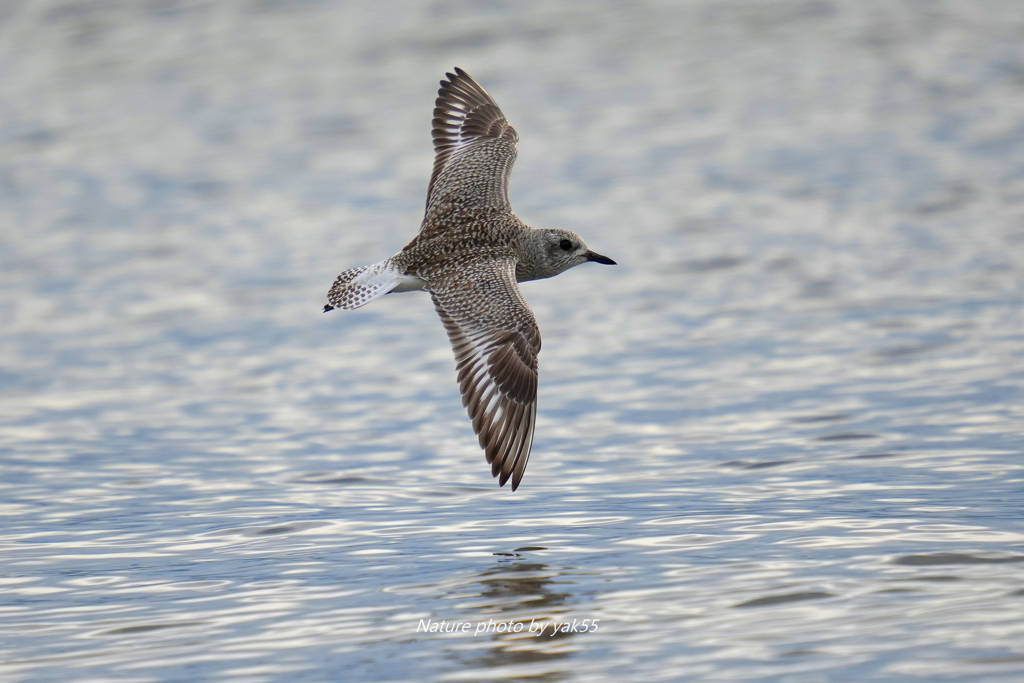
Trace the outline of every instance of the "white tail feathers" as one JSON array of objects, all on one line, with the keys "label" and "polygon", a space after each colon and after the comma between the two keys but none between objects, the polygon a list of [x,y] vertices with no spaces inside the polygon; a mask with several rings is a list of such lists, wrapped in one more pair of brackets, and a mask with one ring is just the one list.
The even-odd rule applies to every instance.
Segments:
[{"label": "white tail feathers", "polygon": [[328,294],[328,303],[324,311],[334,308],[353,309],[361,307],[393,291],[409,291],[423,288],[425,283],[418,278],[402,274],[388,259],[375,265],[350,269],[343,272],[338,276]]}]

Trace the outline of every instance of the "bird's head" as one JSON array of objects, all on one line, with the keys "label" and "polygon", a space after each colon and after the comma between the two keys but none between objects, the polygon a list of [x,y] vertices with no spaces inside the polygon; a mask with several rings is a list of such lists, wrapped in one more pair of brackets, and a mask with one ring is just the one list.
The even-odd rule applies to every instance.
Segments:
[{"label": "bird's head", "polygon": [[551,277],[588,261],[610,265],[617,264],[614,260],[590,250],[582,238],[572,231],[556,229],[537,230],[535,245],[538,249],[535,258],[530,279],[537,279]]}]

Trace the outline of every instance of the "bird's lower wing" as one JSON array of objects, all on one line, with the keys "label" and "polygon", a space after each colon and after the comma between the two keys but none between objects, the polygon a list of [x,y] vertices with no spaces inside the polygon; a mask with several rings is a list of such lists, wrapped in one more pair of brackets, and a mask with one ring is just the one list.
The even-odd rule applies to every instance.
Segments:
[{"label": "bird's lower wing", "polygon": [[537,355],[541,346],[539,330],[533,314],[515,282],[515,262],[494,260],[465,264],[432,280],[430,288],[435,306],[446,329],[454,350],[461,393],[481,446],[501,487],[511,477],[513,491],[518,487],[526,467],[531,449],[535,424],[538,369]]}]

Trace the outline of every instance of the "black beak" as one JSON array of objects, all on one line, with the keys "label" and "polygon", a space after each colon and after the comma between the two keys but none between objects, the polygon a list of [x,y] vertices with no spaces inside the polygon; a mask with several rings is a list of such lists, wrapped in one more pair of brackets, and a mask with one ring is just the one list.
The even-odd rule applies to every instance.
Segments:
[{"label": "black beak", "polygon": [[601,264],[612,265],[617,265],[615,261],[610,258],[596,253],[592,251],[587,251],[584,255],[588,261],[596,262]]}]

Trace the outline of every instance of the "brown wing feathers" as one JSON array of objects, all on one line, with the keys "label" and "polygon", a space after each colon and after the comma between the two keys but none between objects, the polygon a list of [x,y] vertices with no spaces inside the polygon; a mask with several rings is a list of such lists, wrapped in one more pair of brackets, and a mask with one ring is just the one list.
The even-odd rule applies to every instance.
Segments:
[{"label": "brown wing feathers", "polygon": [[499,477],[499,484],[504,485],[511,476],[513,490],[517,489],[525,470],[532,444],[536,413],[537,363],[540,341],[535,323],[524,332],[517,329],[473,329],[470,321],[457,321],[447,311],[442,300],[434,294],[435,305],[451,341],[455,355],[460,391],[487,460],[492,466],[492,475]]},{"label": "brown wing feathers", "polygon": [[456,68],[454,74],[445,74],[449,80],[440,82],[439,96],[436,100],[432,123],[432,135],[435,152],[435,161],[427,195],[428,207],[439,178],[454,155],[478,141],[488,139],[503,139],[512,145],[511,156],[514,160],[514,148],[518,140],[518,135],[489,94],[462,69]]},{"label": "brown wing feathers", "polygon": [[[470,259],[453,269],[431,274],[429,288],[454,350],[461,394],[482,448],[501,486],[511,479],[513,491],[518,487],[528,462],[536,419],[537,365],[540,337],[536,322],[516,283],[514,262]],[[508,178],[516,156],[517,134],[488,93],[460,68],[441,82],[432,124],[435,161],[427,198],[427,210],[420,235],[451,229],[451,221],[474,214],[453,212],[451,207],[486,208],[514,220],[508,198]]]}]

